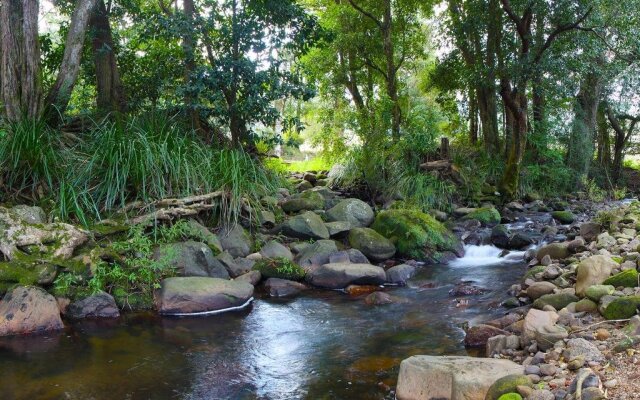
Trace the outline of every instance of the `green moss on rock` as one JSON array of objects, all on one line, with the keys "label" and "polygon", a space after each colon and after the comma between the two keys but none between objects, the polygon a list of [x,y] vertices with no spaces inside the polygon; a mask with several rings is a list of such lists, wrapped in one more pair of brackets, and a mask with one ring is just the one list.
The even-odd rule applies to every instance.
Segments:
[{"label": "green moss on rock", "polygon": [[526,279],[534,277],[536,274],[544,272],[544,271],[546,267],[542,265],[539,265],[529,269],[524,275],[522,280],[525,281]]},{"label": "green moss on rock", "polygon": [[606,319],[611,320],[626,319],[630,318],[636,314],[638,306],[640,305],[640,296],[629,296],[625,297],[621,297],[614,300],[609,303],[603,313],[603,315]]},{"label": "green moss on rock", "polygon": [[255,263],[253,270],[259,271],[264,278],[276,278],[297,281],[304,279],[306,273],[303,268],[286,258],[263,258]]},{"label": "green moss on rock", "polygon": [[522,400],[522,396],[520,394],[516,393],[508,393],[501,396],[500,396],[498,400]]},{"label": "green moss on rock", "polygon": [[565,307],[571,303],[580,301],[578,297],[572,294],[568,293],[556,293],[544,295],[537,299],[533,302],[533,307],[539,309],[543,309],[547,305],[554,307],[557,311]]},{"label": "green moss on rock", "polygon": [[456,252],[459,246],[459,241],[445,226],[429,215],[418,211],[405,209],[393,209],[380,212],[377,216],[371,228],[390,240],[395,245],[400,256],[419,259],[437,259],[439,252],[451,251]]},{"label": "green moss on rock", "polygon": [[556,220],[563,224],[570,224],[574,222],[576,218],[576,216],[570,211],[556,211],[552,212],[552,217]]},{"label": "green moss on rock", "polygon": [[610,285],[616,287],[634,287],[638,286],[638,272],[634,269],[630,269],[621,272],[608,278],[604,282],[605,285]]},{"label": "green moss on rock", "polygon": [[477,220],[484,225],[494,225],[500,223],[501,219],[501,215],[495,208],[491,207],[483,207],[475,210],[465,215],[463,219],[470,220],[468,219],[473,219]]},{"label": "green moss on rock", "polygon": [[[501,378],[494,382],[490,387],[485,397],[485,400],[498,400],[503,399],[505,395],[509,395],[515,393],[518,386],[531,386],[532,384],[531,379],[524,375],[512,374],[514,375],[508,375]],[[512,397],[508,397],[510,400]]]}]

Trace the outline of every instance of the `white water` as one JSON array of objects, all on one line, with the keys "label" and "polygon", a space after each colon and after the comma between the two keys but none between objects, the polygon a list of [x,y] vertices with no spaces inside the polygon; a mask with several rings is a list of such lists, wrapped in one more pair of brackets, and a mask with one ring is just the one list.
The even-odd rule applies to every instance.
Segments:
[{"label": "white water", "polygon": [[513,251],[503,257],[499,256],[504,251],[492,245],[483,245],[479,246],[475,245],[466,245],[464,249],[465,253],[463,257],[455,260],[448,264],[454,267],[474,267],[499,264],[500,263],[516,263],[522,261],[525,251]]}]

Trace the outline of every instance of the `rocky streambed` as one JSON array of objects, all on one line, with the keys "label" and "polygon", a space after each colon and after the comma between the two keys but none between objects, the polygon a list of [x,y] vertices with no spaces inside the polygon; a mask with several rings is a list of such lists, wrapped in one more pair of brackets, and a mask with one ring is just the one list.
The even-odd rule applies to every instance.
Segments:
[{"label": "rocky streambed", "polygon": [[[581,231],[586,222],[598,207],[585,202],[511,203],[498,210],[489,204],[474,208],[458,208],[450,215],[434,212],[432,216],[399,206],[376,210],[359,199],[347,198],[322,186],[322,180],[305,179],[293,195],[284,189],[262,202],[271,207],[259,214],[259,228],[250,233],[239,225],[225,230],[211,230],[192,217],[180,230],[182,240],[157,243],[150,253],[150,260],[169,265],[173,273],[154,288],[153,299],[112,286],[105,292],[68,299],[57,295],[52,284],[73,271],[88,281],[102,268],[116,268],[123,257],[98,239],[119,231],[106,225],[96,233],[68,225],[48,223],[38,208],[0,209],[6,228],[1,239],[4,258],[0,272],[0,289],[7,292],[0,303],[0,373],[2,398],[300,398],[393,398],[401,360],[417,354],[442,355],[481,355],[488,344],[491,356],[510,357],[522,363],[538,341],[524,342],[514,327],[522,325],[532,300],[538,309],[561,308],[558,302],[580,300],[568,290],[574,281],[575,269],[555,260],[585,255],[598,249],[598,241],[608,241],[611,247],[634,237],[597,237],[594,246]],[[185,200],[173,201],[157,215],[173,216],[184,210]],[[401,370],[397,398],[415,398],[405,390]],[[151,301],[154,309],[141,312]]]}]

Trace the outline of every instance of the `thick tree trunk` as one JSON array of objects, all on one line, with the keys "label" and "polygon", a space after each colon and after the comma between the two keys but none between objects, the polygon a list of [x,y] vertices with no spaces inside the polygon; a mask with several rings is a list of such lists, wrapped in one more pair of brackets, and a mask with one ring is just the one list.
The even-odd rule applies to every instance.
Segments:
[{"label": "thick tree trunk", "polygon": [[37,0],[3,0],[0,10],[1,58],[0,69],[1,81],[0,101],[3,105],[3,114],[8,121],[15,122],[25,118],[35,119],[40,117],[42,98],[40,72],[40,56],[38,38],[38,18],[39,4]]},{"label": "thick tree trunk", "polygon": [[485,148],[489,153],[493,153],[499,150],[498,119],[496,95],[495,88],[484,85],[477,88],[477,103],[483,135]]},{"label": "thick tree trunk", "polygon": [[599,166],[608,172],[611,167],[611,148],[610,137],[605,108],[606,106],[602,101],[598,107],[597,118],[597,124],[598,140],[597,155],[596,159]]},{"label": "thick tree trunk", "polygon": [[82,51],[86,32],[89,20],[95,7],[97,0],[77,0],[65,42],[65,48],[61,65],[57,78],[53,86],[50,90],[45,100],[45,118],[49,124],[57,124],[67,107],[79,73]]},{"label": "thick tree trunk", "polygon": [[104,114],[115,113],[122,113],[126,111],[126,99],[124,89],[122,84],[115,54],[113,37],[109,19],[109,12],[106,8],[104,0],[99,0],[89,22],[92,36],[92,46],[95,68],[97,93],[96,102],[98,111]]},{"label": "thick tree trunk", "polygon": [[601,83],[601,79],[598,73],[593,72],[587,74],[581,83],[579,91],[575,99],[574,110],[574,119],[568,147],[567,164],[574,172],[577,180],[575,183],[578,184],[588,175],[590,166],[594,153],[594,147],[597,119],[598,106],[600,101]]},{"label": "thick tree trunk", "polygon": [[506,160],[505,170],[500,185],[500,189],[503,195],[508,198],[512,199],[517,197],[519,187],[520,169],[526,147],[528,128],[528,119],[527,115],[528,101],[523,84],[518,90],[512,90],[508,83],[503,82],[501,95],[506,106],[505,111],[507,115],[507,122],[510,126],[509,130],[510,136],[506,150]]}]

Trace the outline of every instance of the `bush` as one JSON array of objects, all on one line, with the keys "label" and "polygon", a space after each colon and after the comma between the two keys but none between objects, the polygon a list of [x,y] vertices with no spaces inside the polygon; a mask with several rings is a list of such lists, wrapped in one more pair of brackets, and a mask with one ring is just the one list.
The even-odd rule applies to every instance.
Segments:
[{"label": "bush", "polygon": [[306,274],[304,269],[286,258],[272,258],[274,259],[265,258],[257,261],[253,268],[261,273],[264,278],[276,278],[297,281],[303,280]]}]

